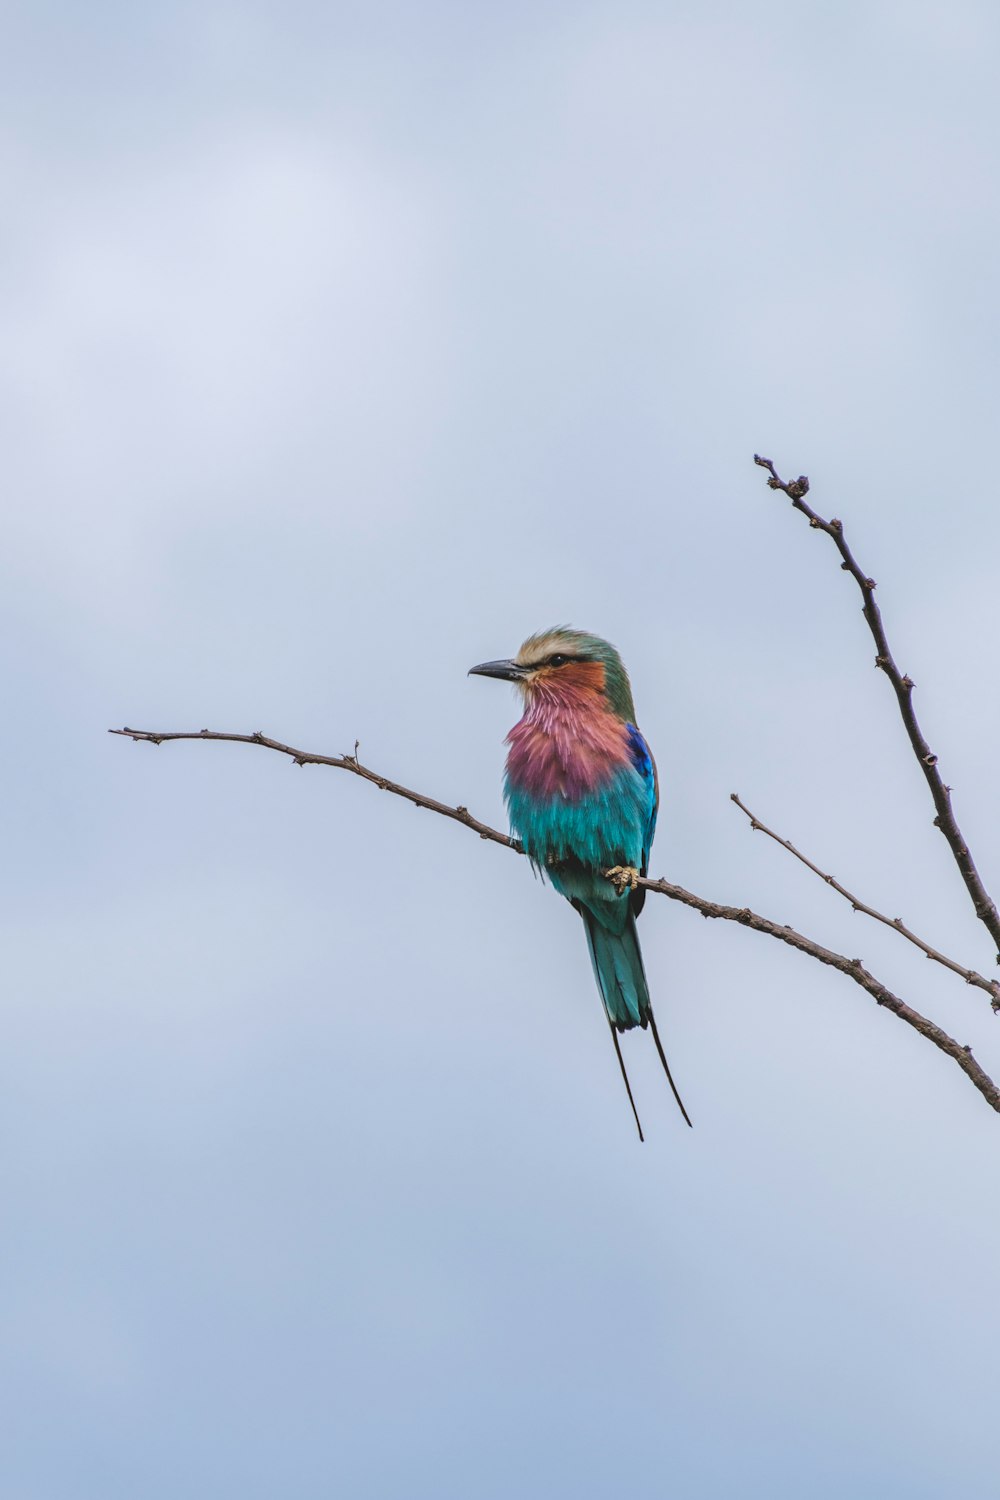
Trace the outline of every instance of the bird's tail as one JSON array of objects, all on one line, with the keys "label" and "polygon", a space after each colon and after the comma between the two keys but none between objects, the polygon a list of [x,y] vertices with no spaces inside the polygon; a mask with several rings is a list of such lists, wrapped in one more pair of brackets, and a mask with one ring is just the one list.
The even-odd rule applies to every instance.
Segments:
[{"label": "bird's tail", "polygon": [[647,1026],[650,1015],[650,998],[633,914],[629,911],[622,932],[616,933],[606,928],[588,906],[581,902],[576,905],[583,919],[592,965],[609,1020],[618,1031]]},{"label": "bird's tail", "polygon": [[[653,1014],[633,911],[629,911],[621,933],[610,932],[585,904],[575,903],[583,919],[592,965],[611,1027],[619,1062],[634,1113],[635,1107],[617,1040],[617,1032],[637,1027],[650,1027],[658,1054],[673,1095],[687,1124],[692,1124],[672,1077]],[[642,1140],[642,1131],[636,1114],[636,1123]]]}]

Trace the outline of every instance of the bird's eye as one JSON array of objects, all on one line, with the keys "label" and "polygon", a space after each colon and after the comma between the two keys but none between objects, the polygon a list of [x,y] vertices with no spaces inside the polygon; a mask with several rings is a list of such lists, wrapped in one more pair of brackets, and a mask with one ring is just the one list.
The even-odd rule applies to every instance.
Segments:
[{"label": "bird's eye", "polygon": [[560,653],[554,653],[549,659],[549,664],[554,667],[559,667],[568,663],[570,659],[567,655]]}]

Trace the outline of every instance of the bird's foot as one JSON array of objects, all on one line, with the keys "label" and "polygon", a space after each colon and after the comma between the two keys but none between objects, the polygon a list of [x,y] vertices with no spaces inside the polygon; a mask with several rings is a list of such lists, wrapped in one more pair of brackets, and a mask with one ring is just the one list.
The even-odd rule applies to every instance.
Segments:
[{"label": "bird's foot", "polygon": [[634,891],[637,887],[640,876],[639,870],[630,866],[615,866],[604,872],[607,878],[611,880],[614,885],[619,896],[623,895],[627,888]]}]

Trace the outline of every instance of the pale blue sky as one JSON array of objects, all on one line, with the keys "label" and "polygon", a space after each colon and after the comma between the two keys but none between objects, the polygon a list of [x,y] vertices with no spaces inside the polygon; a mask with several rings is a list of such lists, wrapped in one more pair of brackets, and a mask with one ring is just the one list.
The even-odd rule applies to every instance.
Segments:
[{"label": "pale blue sky", "polygon": [[1,1493],[24,1500],[329,1497],[382,1500],[508,1500],[512,1496],[933,1500],[994,1485],[998,1122],[957,1068],[839,977],[762,938],[651,897],[640,927],[657,1013],[696,1130],[683,1128],[646,1037],[625,1039],[648,1145],[636,1143],[576,916],[510,855],[354,781],[237,746],[131,746],[106,727],[259,729],[315,749],[341,750],[497,823],[509,693],[464,672],[560,620],[610,636],[631,666],[640,723],[659,760],[663,802],[652,872],[791,923],[864,961],[1000,1072],[1000,1032],[984,998],[874,927],[744,825],[731,790],[853,888],[980,969],[993,958],[942,843],[850,587],[827,544],[766,490],[751,453],[812,476],[816,507],[847,522],[988,883],[1000,888],[996,784],[998,189],[1000,17],[988,3],[459,5],[55,4],[5,7],[0,25],[0,388],[6,501],[0,566],[5,878],[0,1109]]}]

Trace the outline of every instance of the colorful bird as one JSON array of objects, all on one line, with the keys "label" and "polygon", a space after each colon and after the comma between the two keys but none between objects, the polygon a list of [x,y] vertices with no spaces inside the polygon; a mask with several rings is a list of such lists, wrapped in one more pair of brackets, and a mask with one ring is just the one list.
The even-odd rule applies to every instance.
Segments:
[{"label": "colorful bird", "polygon": [[643,1136],[617,1033],[648,1025],[671,1088],[687,1124],[691,1123],[672,1078],[655,1023],[635,924],[646,896],[637,879],[646,875],[658,808],[658,779],[654,760],[637,724],[628,674],[616,649],[600,637],[561,627],[528,638],[514,659],[486,662],[472,668],[470,674],[512,681],[522,693],[526,711],[509,735],[504,790],[512,827],[534,867],[573,905],[583,919],[592,963],[641,1141]]}]

